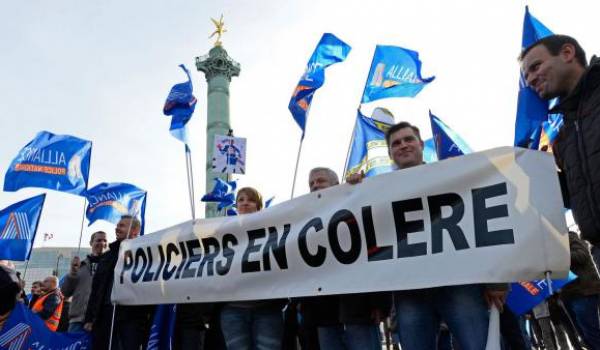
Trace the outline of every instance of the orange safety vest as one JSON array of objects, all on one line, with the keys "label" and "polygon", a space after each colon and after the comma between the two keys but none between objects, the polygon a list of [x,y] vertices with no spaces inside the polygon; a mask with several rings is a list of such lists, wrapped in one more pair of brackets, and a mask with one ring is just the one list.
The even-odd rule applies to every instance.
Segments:
[{"label": "orange safety vest", "polygon": [[[64,298],[59,294],[61,300],[59,304],[56,308],[53,313],[48,319],[44,321],[46,325],[50,330],[55,331],[57,330],[62,312],[64,300]],[[32,308],[32,312],[38,313],[42,311],[44,302],[50,295],[58,293],[56,289],[55,291],[45,294],[37,299]]]}]

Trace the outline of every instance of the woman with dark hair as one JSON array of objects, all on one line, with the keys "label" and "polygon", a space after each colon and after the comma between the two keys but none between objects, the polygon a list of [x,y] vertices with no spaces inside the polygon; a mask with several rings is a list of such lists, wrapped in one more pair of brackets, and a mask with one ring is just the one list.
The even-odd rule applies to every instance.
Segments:
[{"label": "woman with dark hair", "polygon": [[[281,350],[283,330],[283,321],[282,308],[285,302],[278,300],[257,300],[255,301],[246,301],[232,302],[225,304],[221,313],[221,325],[225,340],[228,349],[237,350]],[[263,205],[262,197],[256,189],[246,186],[238,191],[236,199],[236,205],[239,215],[251,214],[262,209]]]}]

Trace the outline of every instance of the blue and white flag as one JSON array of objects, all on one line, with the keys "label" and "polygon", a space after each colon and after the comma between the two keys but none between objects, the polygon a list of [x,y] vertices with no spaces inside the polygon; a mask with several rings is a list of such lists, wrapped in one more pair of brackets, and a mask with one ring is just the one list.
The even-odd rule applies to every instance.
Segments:
[{"label": "blue and white flag", "polygon": [[431,139],[424,140],[423,157],[424,162],[428,163],[432,163],[438,161],[436,147],[433,138],[429,138]]},{"label": "blue and white flag", "polygon": [[187,144],[186,124],[191,118],[194,112],[197,101],[193,94],[193,88],[190,74],[187,68],[183,64],[179,65],[187,75],[188,81],[174,85],[171,89],[167,98],[163,109],[163,113],[172,117],[170,128],[170,132],[174,137]]},{"label": "blue and white flag", "polygon": [[371,102],[379,99],[393,97],[414,97],[429,83],[435,79],[435,77],[423,78],[421,75],[421,63],[418,52],[394,46],[389,46],[377,45],[363,94],[361,103]]},{"label": "blue and white flag", "polygon": [[31,311],[22,303],[17,303],[0,332],[0,349],[13,350],[27,350],[31,349],[48,350],[66,349],[91,350],[91,338],[89,332],[67,333],[53,332],[49,330],[42,319]]},{"label": "blue and white flag", "polygon": [[4,191],[16,191],[22,188],[31,187],[39,187],[83,196],[87,187],[89,171],[92,142],[68,135],[58,135],[45,131],[40,131],[36,137],[23,148],[12,162],[5,176],[4,183]]},{"label": "blue and white flag", "polygon": [[430,111],[429,113],[433,137],[437,158],[438,160],[442,160],[453,157],[464,155],[472,152],[471,148],[466,143],[462,138]]},{"label": "blue and white flag", "polygon": [[42,194],[16,203],[0,211],[0,260],[24,261],[29,260],[38,225],[41,215],[46,194]]},{"label": "blue and white flag", "polygon": [[265,208],[269,208],[272,204],[275,198],[275,196],[274,196],[270,198],[265,201],[264,206]]},{"label": "blue and white flag", "polygon": [[86,216],[90,225],[97,220],[104,220],[112,223],[117,224],[123,215],[130,215],[139,218],[142,224],[141,233],[143,236],[145,223],[145,211],[147,192],[133,185],[125,183],[101,183],[87,191],[88,206],[86,212]]},{"label": "blue and white flag", "polygon": [[215,180],[215,184],[212,191],[204,195],[201,199],[202,202],[214,202],[218,203],[218,211],[231,206],[235,204],[235,192],[237,185],[235,180],[227,182],[217,177],[213,179]]},{"label": "blue and white flag", "polygon": [[556,139],[560,130],[564,124],[563,118],[561,114],[548,114],[548,120],[543,122],[541,128],[541,132],[539,146],[540,150],[545,150],[543,151],[551,150],[552,145]]},{"label": "blue and white flag", "polygon": [[[540,139],[541,127],[542,123],[548,119],[549,102],[540,98],[534,90],[527,86],[523,73],[520,71],[518,102],[515,126],[515,132],[514,145],[526,148],[537,149],[539,145]],[[553,34],[547,27],[529,13],[528,7],[526,6],[523,26],[522,43],[521,48],[524,50],[538,41],[543,38]]]},{"label": "blue and white flag", "polygon": [[344,177],[357,173],[363,172],[366,177],[373,176],[391,171],[392,169],[392,162],[389,156],[387,144],[385,138],[385,133],[391,126],[391,125],[366,117],[358,110],[354,131],[350,153],[346,167],[346,173]]},{"label": "blue and white flag", "polygon": [[326,32],[322,37],[309,60],[304,74],[294,91],[288,107],[294,119],[301,129],[304,137],[307,116],[315,91],[324,84],[325,76],[325,68],[331,65],[345,60],[351,49],[352,48],[334,35]]},{"label": "blue and white flag", "polygon": [[154,319],[150,331],[147,349],[150,350],[171,350],[173,345],[174,334],[176,315],[176,305],[172,304],[163,304],[161,305],[157,305],[155,312]]},{"label": "blue and white flag", "polygon": [[[550,296],[547,281],[544,279],[531,281],[521,282],[511,284],[511,290],[507,297],[506,305],[517,315],[521,315],[532,309]],[[552,287],[555,292],[569,283],[575,280],[577,277],[573,272],[569,272],[567,279],[556,280],[552,280]]]}]

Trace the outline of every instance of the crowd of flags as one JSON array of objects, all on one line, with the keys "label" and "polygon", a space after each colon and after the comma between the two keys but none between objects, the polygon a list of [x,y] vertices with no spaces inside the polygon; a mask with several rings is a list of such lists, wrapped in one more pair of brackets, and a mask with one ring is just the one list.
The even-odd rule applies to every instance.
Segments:
[{"label": "crowd of flags", "polygon": [[[98,219],[116,224],[122,215],[138,216],[143,223],[146,197],[146,192],[133,185],[115,183],[111,184],[103,183],[88,189],[92,142],[69,135],[57,135],[47,131],[41,131],[19,151],[7,170],[4,180],[4,191],[16,191],[23,188],[39,188],[57,191],[83,197],[88,204],[85,213],[90,225]],[[41,216],[46,194],[44,193],[14,204],[0,211],[0,259],[24,261],[29,258]]]},{"label": "crowd of flags", "polygon": [[[139,217],[143,226],[148,192],[132,184],[117,182],[104,182],[88,189],[92,142],[70,135],[57,135],[47,131],[41,131],[21,149],[9,166],[4,179],[4,191],[14,191],[30,187],[60,191],[85,198],[87,204],[85,215],[90,225],[100,219],[116,224],[121,216],[126,214]],[[395,46],[377,45],[359,104],[372,102],[385,98],[414,97],[434,80],[435,76],[423,77],[421,73],[422,62],[417,51]],[[315,93],[325,83],[325,69],[334,64],[345,61],[352,48],[333,34],[325,33],[319,41],[292,96],[288,107],[304,138],[306,132],[307,118]],[[392,171],[392,163],[387,152],[385,133],[392,124],[363,114],[359,106],[343,176],[359,172],[369,177]],[[549,146],[556,137],[562,125],[562,116],[548,113],[553,102],[543,101],[525,82],[521,72],[515,126],[514,146],[536,149]],[[0,211],[0,259],[25,261],[29,259],[41,216],[46,194],[44,193],[11,205]],[[193,115],[197,101],[194,96],[190,73],[184,65],[179,65],[187,77],[187,81],[173,85],[166,99],[162,113],[171,117],[170,133],[186,145],[186,152],[189,152],[186,125]],[[432,138],[424,141],[424,157],[427,163],[473,152],[467,143],[442,120],[430,112]],[[224,210],[229,215],[235,215],[235,200],[236,182],[216,178],[213,190],[202,197],[201,201],[218,203],[218,211]],[[162,305],[157,311],[149,348],[162,348],[160,334],[173,333],[174,305]],[[532,15],[526,6],[523,28],[522,49],[551,34],[550,30]],[[271,204],[272,198],[266,202],[265,208]]]}]

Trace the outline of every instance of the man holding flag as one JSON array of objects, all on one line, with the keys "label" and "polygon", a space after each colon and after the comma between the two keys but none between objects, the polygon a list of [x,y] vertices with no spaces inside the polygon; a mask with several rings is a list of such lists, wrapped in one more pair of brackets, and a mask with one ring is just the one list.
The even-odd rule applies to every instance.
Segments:
[{"label": "man holding flag", "polygon": [[71,269],[64,282],[61,289],[65,298],[73,297],[69,310],[69,332],[78,332],[83,330],[83,322],[91,291],[93,277],[96,271],[102,255],[107,246],[106,232],[98,231],[91,234],[90,244],[92,251],[82,262],[78,256],[74,257],[71,263]]},{"label": "man holding flag", "polygon": [[565,198],[570,206],[583,238],[595,245],[600,244],[600,191],[598,184],[600,180],[600,157],[597,151],[600,147],[600,59],[594,57],[588,66],[584,50],[574,38],[564,35],[552,35],[538,41],[523,51],[520,57],[522,71],[527,84],[542,98],[548,100],[560,96],[560,102],[551,112],[564,114],[564,124],[553,146],[553,150],[562,179],[567,191]]},{"label": "man holding flag", "polygon": [[111,296],[113,286],[114,270],[117,262],[120,245],[122,241],[138,237],[141,229],[141,222],[136,218],[129,215],[123,215],[115,228],[116,240],[109,245],[109,250],[102,257],[92,281],[92,289],[87,308],[84,321],[84,329],[92,332],[93,349],[108,349],[112,340],[112,349],[134,350],[139,348],[148,339],[150,320],[154,306],[128,306],[112,305]]},{"label": "man holding flag", "polygon": [[[470,285],[444,286],[434,288],[400,291],[394,293],[394,300],[401,347],[405,350],[428,350],[437,348],[436,341],[440,328],[440,321],[445,321],[453,335],[463,350],[480,350],[486,348],[488,332],[489,316],[488,307],[496,306],[501,311],[506,294],[506,284],[483,286],[485,285]],[[421,138],[419,129],[407,122],[401,122],[389,128],[386,134],[386,142],[388,146],[388,152],[397,169],[402,170],[424,164],[423,157],[423,150],[424,144]],[[358,173],[347,177],[347,183],[356,184],[362,181],[364,174]]]}]

